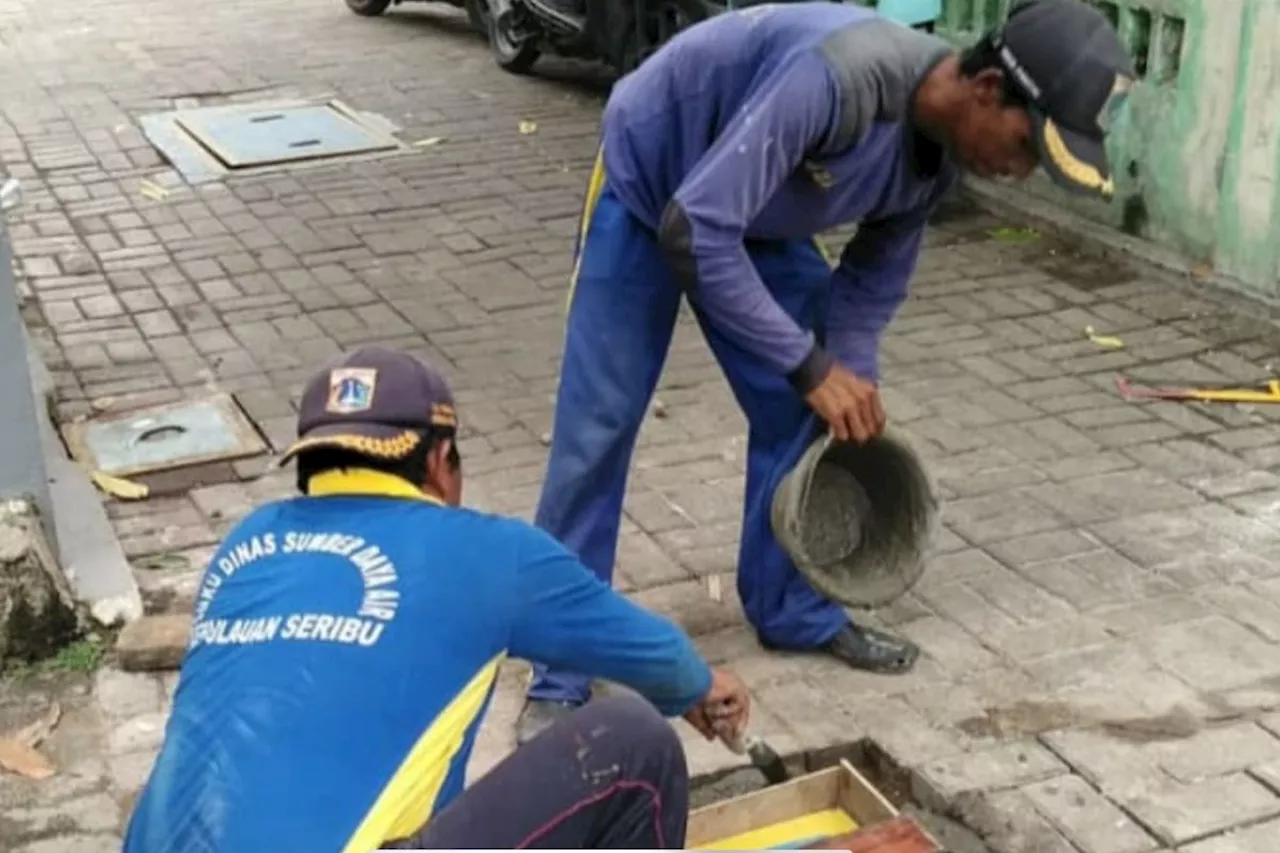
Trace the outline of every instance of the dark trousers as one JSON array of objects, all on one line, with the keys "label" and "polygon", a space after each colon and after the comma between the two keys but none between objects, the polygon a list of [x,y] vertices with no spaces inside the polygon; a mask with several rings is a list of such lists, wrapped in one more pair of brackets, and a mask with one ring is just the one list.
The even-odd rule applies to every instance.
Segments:
[{"label": "dark trousers", "polygon": [[384,849],[548,849],[683,849],[688,809],[688,773],[682,746],[672,726],[646,701],[630,696],[616,696],[595,701],[570,714],[515,751],[440,812],[415,838],[393,844]]}]

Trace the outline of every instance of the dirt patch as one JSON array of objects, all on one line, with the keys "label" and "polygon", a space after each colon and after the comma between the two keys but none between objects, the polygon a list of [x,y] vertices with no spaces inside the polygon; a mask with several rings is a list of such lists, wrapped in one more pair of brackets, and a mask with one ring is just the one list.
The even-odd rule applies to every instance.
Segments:
[{"label": "dirt patch", "polygon": [[1083,292],[1090,292],[1134,281],[1138,278],[1137,272],[1126,264],[1085,252],[1056,238],[1047,238],[1025,249],[1022,259],[1031,266]]},{"label": "dirt patch", "polygon": [[983,715],[967,718],[956,724],[956,728],[972,737],[990,739],[1012,739],[1038,736],[1048,732],[1069,728],[1097,729],[1118,740],[1134,743],[1150,743],[1188,739],[1203,729],[1234,722],[1247,714],[1234,708],[1214,717],[1204,717],[1181,705],[1163,714],[1127,718],[1105,717],[1065,702],[1048,700],[1044,701],[1020,701],[1011,705],[984,709]]},{"label": "dirt patch", "polygon": [[964,719],[955,725],[957,729],[971,737],[999,739],[1032,736],[1050,731],[1094,722],[1069,703],[1054,701],[1020,701],[1008,706],[985,709],[982,715]]}]

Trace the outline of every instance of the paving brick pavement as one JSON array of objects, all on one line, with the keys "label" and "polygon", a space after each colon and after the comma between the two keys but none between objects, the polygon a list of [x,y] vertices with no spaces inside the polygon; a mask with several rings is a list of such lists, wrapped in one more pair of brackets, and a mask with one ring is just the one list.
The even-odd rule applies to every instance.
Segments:
[{"label": "paving brick pavement", "polygon": [[[621,587],[685,624],[712,658],[735,665],[754,688],[762,732],[786,751],[815,751],[868,738],[902,768],[918,801],[964,819],[1000,851],[1270,853],[1280,822],[1280,437],[1276,409],[1121,402],[1110,385],[1117,369],[1206,380],[1256,376],[1280,351],[1280,333],[1256,308],[1193,294],[1120,262],[1091,260],[1046,239],[1022,245],[992,238],[993,219],[957,205],[934,226],[911,296],[885,344],[886,402],[893,421],[925,456],[944,493],[946,525],[928,574],[915,592],[872,618],[917,640],[926,652],[913,674],[894,678],[855,673],[814,658],[763,653],[745,628],[728,581],[723,603],[708,597],[705,578],[734,570],[744,445],[742,420],[693,326],[682,323],[630,482],[618,572]],[[256,0],[192,6],[92,0],[51,11],[31,0],[1,3],[0,163],[24,181],[30,201],[13,228],[30,328],[57,382],[61,418],[176,400],[213,389],[233,392],[277,449],[290,437],[299,386],[318,359],[358,343],[383,342],[425,355],[449,372],[463,408],[470,503],[528,516],[541,478],[559,348],[570,245],[601,98],[598,72],[550,64],[548,80],[501,74],[455,16],[416,9],[373,21],[352,17],[337,0]],[[90,853],[112,849],[131,797],[154,757],[173,680],[104,669],[84,684],[37,684],[0,701],[13,720],[55,694],[71,709],[50,743],[63,773],[44,784],[0,776],[0,851]],[[198,191],[178,185],[137,128],[138,115],[180,106],[327,93],[398,122],[405,140],[445,137],[439,144],[396,155],[236,178]],[[258,458],[171,481],[164,495],[108,508],[153,611],[188,607],[197,573],[220,534],[253,504],[291,492],[290,478]],[[507,751],[524,675],[515,664],[505,670],[472,770],[480,773]],[[694,772],[715,772],[734,763],[724,750],[688,739]],[[1124,337],[1124,350],[1104,351],[1084,337],[1085,327]],[[171,187],[161,201],[142,197],[143,178]]]}]

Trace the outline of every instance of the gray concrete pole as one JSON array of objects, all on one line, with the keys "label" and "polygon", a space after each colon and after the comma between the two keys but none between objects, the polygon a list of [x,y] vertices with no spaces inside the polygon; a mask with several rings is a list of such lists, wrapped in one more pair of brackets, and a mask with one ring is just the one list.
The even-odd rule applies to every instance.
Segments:
[{"label": "gray concrete pole", "polygon": [[13,256],[7,225],[7,214],[22,201],[17,180],[9,179],[0,188],[0,500],[17,498],[30,500],[38,506],[48,541],[55,546],[53,511],[46,471],[26,336],[21,315],[13,265]]}]

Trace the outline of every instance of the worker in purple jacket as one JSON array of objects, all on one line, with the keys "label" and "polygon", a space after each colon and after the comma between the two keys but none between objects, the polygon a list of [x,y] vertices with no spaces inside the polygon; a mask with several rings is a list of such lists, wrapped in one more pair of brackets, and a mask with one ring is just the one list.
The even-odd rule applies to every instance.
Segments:
[{"label": "worker in purple jacket", "polygon": [[[906,295],[928,217],[964,168],[983,177],[1028,177],[1039,163],[1062,186],[1105,196],[1112,192],[1103,139],[1134,74],[1116,33],[1098,12],[1078,0],[1031,0],[1016,7],[1005,24],[962,54],[930,35],[894,23],[858,6],[823,2],[763,5],[723,14],[689,28],[616,85],[604,113],[600,154],[589,186],[578,244],[549,465],[535,522],[576,552],[603,580],[611,577],[630,455],[668,349],[681,300],[687,299],[749,422],[749,445],[737,585],[746,615],[767,648],[823,651],[855,668],[895,674],[911,668],[918,650],[906,641],[851,623],[844,610],[807,585],[771,534],[770,505],[775,486],[825,424],[838,439],[864,442],[880,433],[886,420],[877,388],[879,338]],[[523,740],[590,696],[587,678],[537,667],[517,734]],[[854,220],[860,225],[833,272],[813,236]]]}]

